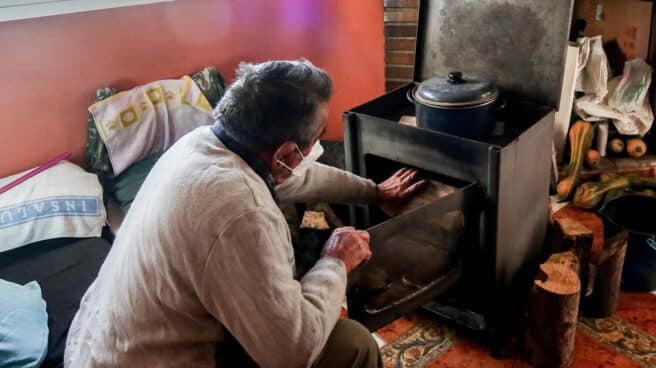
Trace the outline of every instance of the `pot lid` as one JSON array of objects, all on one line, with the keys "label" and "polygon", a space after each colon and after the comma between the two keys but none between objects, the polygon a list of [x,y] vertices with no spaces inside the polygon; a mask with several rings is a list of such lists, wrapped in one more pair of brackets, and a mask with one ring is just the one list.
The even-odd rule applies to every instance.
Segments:
[{"label": "pot lid", "polygon": [[461,72],[455,71],[450,73],[445,77],[433,77],[421,83],[417,89],[415,95],[415,99],[422,104],[441,107],[460,107],[480,105],[496,99],[499,93],[498,89],[494,83],[485,79],[473,76],[463,75]]}]

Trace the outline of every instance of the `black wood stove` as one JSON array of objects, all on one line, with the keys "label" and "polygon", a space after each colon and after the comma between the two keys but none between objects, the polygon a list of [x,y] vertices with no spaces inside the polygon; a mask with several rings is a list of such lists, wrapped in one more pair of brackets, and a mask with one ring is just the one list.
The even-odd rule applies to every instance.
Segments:
[{"label": "black wood stove", "polygon": [[518,310],[537,265],[546,233],[554,116],[560,96],[567,38],[572,8],[572,0],[430,0],[421,2],[415,71],[415,82],[456,70],[494,80],[500,87],[507,105],[493,133],[482,139],[474,140],[400,124],[401,115],[414,115],[414,106],[406,100],[406,93],[416,85],[410,84],[343,113],[347,170],[379,182],[401,167],[417,168],[428,178],[453,188],[448,194],[398,217],[388,218],[373,206],[351,208],[351,223],[371,231],[372,261],[351,275],[348,297],[349,315],[373,331],[412,310],[420,307],[475,330],[496,332],[510,320],[521,318]]}]

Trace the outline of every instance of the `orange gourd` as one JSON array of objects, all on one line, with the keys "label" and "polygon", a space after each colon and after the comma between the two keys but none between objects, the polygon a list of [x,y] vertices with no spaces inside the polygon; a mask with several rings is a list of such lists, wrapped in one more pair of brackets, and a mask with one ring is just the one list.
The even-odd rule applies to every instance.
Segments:
[{"label": "orange gourd", "polygon": [[642,139],[638,138],[634,138],[627,140],[626,146],[629,156],[636,158],[643,156],[647,152],[647,148],[646,144]]},{"label": "orange gourd", "polygon": [[585,161],[587,165],[591,168],[596,168],[598,167],[601,160],[601,156],[599,152],[599,151],[593,149],[589,149],[585,156]]}]

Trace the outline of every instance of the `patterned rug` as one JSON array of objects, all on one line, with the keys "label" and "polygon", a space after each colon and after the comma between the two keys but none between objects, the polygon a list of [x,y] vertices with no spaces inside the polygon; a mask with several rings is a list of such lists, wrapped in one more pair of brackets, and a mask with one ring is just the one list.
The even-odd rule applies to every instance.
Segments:
[{"label": "patterned rug", "polygon": [[587,334],[600,343],[610,347],[614,351],[625,356],[636,363],[641,367],[650,368],[656,367],[656,336],[650,334],[639,327],[632,324],[623,319],[614,316],[609,318],[597,319],[580,318],[578,324],[578,330]]},{"label": "patterned rug", "polygon": [[[599,319],[579,318],[573,367],[619,367],[628,368],[635,367],[652,368],[656,367],[656,337],[654,333],[655,295],[638,295],[634,293],[622,296],[618,314],[608,318]],[[518,357],[499,360],[491,357],[485,346],[460,335],[452,328],[442,323],[416,315],[412,315],[407,318],[403,318],[376,332],[376,336],[384,345],[380,348],[385,368],[485,367],[529,367]]]},{"label": "patterned rug", "polygon": [[419,368],[424,367],[452,346],[456,340],[454,331],[447,327],[431,320],[423,320],[395,339],[381,348],[381,353],[385,368]]}]

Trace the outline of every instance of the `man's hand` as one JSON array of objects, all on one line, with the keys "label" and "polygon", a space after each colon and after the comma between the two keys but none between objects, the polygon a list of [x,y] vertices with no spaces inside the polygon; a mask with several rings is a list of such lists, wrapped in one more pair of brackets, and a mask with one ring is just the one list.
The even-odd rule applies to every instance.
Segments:
[{"label": "man's hand", "polygon": [[346,266],[347,272],[348,273],[362,263],[371,257],[371,252],[369,246],[370,235],[365,231],[359,231],[352,227],[341,227],[335,229],[323,248],[321,255],[323,257],[332,257],[342,260]]},{"label": "man's hand", "polygon": [[406,200],[427,185],[427,180],[420,180],[415,182],[418,172],[413,169],[403,168],[398,171],[389,178],[377,185],[377,204],[388,216],[394,216],[398,214],[399,210]]}]

